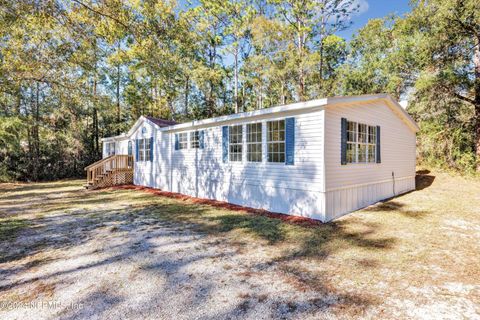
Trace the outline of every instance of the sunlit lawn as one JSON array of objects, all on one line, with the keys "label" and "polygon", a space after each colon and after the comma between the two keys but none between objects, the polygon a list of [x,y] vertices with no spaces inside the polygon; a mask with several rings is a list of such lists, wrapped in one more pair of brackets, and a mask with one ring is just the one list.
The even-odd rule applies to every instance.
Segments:
[{"label": "sunlit lawn", "polygon": [[[49,243],[30,243],[25,249],[14,245],[25,234],[43,231],[46,217],[75,216],[88,221],[89,230],[103,227],[106,222],[113,222],[119,228],[139,218],[162,221],[182,226],[189,230],[221,239],[240,249],[253,243],[268,249],[268,254],[259,258],[259,263],[275,264],[298,290],[316,290],[321,294],[334,294],[342,298],[331,307],[336,315],[353,315],[363,314],[407,317],[415,315],[414,309],[422,310],[424,304],[438,304],[464,315],[478,310],[480,299],[480,181],[422,171],[417,180],[418,190],[356,212],[333,222],[316,226],[301,225],[246,212],[202,204],[189,200],[158,196],[138,190],[108,189],[88,192],[81,188],[83,181],[66,181],[32,184],[4,184],[0,186],[0,263],[22,263],[22,259],[49,250]],[[456,289],[451,291],[452,283]]]}]

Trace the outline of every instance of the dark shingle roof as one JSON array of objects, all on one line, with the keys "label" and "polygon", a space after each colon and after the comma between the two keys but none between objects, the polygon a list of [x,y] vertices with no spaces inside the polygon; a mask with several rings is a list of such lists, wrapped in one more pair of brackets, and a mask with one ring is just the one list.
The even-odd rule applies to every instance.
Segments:
[{"label": "dark shingle roof", "polygon": [[165,127],[177,124],[175,121],[166,120],[158,118],[150,117],[151,116],[146,116],[147,119],[155,124],[160,127]]}]

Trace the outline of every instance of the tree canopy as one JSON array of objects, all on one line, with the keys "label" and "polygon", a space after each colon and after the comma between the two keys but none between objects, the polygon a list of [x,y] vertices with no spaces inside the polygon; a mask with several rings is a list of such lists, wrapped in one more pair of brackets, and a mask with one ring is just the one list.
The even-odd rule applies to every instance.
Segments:
[{"label": "tree canopy", "polygon": [[421,125],[418,141],[419,161],[472,172],[480,168],[480,2],[473,0],[420,0],[412,2],[412,11],[403,17],[393,16],[371,20],[348,41],[338,36],[338,32],[349,28],[358,9],[354,0],[201,0],[192,2],[152,0],[20,0],[0,2],[0,180],[32,180],[64,178],[83,174],[83,167],[101,157],[100,137],[115,135],[128,129],[141,114],[182,121],[251,110],[327,96],[387,92],[396,98],[409,100],[409,111]]}]

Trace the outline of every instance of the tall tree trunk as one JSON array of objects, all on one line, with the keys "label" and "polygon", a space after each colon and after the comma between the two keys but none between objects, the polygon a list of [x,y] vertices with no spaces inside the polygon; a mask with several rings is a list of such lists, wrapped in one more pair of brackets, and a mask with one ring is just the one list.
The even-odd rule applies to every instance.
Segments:
[{"label": "tall tree trunk", "polygon": [[39,84],[40,83],[36,82],[35,87],[35,100],[33,113],[34,117],[34,123],[32,132],[33,144],[33,169],[32,173],[34,181],[38,181],[39,173],[39,168],[40,164],[39,161],[40,157],[39,126],[39,120],[40,116],[39,107]]},{"label": "tall tree trunk", "polygon": [[[474,56],[475,76],[474,90],[475,94],[474,96],[475,118],[475,122],[476,144],[476,150],[477,172],[480,172],[480,45],[478,42],[475,48]],[[480,41],[480,35],[477,36],[479,43]]]},{"label": "tall tree trunk", "polygon": [[297,34],[298,43],[297,47],[299,60],[299,67],[298,74],[299,72],[298,86],[298,90],[297,94],[299,102],[300,101],[304,101],[305,97],[305,75],[303,62],[304,58],[303,56],[304,54],[304,34],[301,30],[303,24],[299,20],[298,22],[298,30],[299,30]]},{"label": "tall tree trunk", "polygon": [[116,104],[117,118],[117,132],[118,136],[120,134],[121,116],[120,96],[120,64],[118,64],[117,67],[116,95],[116,100],[117,106]]},{"label": "tall tree trunk", "polygon": [[185,102],[184,109],[184,115],[186,116],[188,115],[188,111],[189,95],[189,78],[187,75],[185,82],[185,93],[184,98]]},{"label": "tall tree trunk", "polygon": [[[31,125],[27,126],[27,140],[28,150],[27,154],[28,160],[28,167],[29,173],[33,172],[33,148],[34,150],[32,139],[33,126],[34,125],[30,126]],[[26,107],[25,110],[25,115],[28,122],[32,121],[31,120],[30,113],[31,110],[33,113],[33,103],[34,99],[33,94],[33,90],[31,86],[30,89],[30,104],[31,108]],[[32,179],[32,176],[28,175],[28,179]]]},{"label": "tall tree trunk", "polygon": [[237,113],[239,112],[238,93],[238,45],[235,45],[234,52],[234,99],[235,109],[235,113]]},{"label": "tall tree trunk", "polygon": [[93,86],[93,101],[94,105],[93,110],[93,138],[94,154],[94,158],[95,160],[102,156],[100,154],[99,137],[98,114],[97,107],[96,108],[97,98],[97,80],[95,75]]},{"label": "tall tree trunk", "polygon": [[16,116],[20,116],[21,115],[21,111],[22,95],[22,87],[20,83],[19,83],[18,87],[17,98],[17,102],[15,108],[15,114]]},{"label": "tall tree trunk", "polygon": [[319,94],[323,96],[324,95],[323,88],[323,76],[324,60],[323,62],[324,56],[323,58],[324,54],[323,37],[320,41],[320,45],[319,52],[320,57],[319,74]]},{"label": "tall tree trunk", "polygon": [[93,128],[93,136],[92,134],[93,142],[94,160],[98,159],[100,155],[99,138],[98,118],[98,114],[97,109],[95,106],[93,109],[93,114],[92,118],[93,118],[92,124]]}]

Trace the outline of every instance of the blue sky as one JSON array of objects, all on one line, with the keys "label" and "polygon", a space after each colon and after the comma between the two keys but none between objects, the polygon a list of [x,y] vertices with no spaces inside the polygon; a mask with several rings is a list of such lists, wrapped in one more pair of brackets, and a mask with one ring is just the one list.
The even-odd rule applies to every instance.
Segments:
[{"label": "blue sky", "polygon": [[369,19],[376,18],[381,18],[386,16],[391,13],[394,13],[398,15],[402,15],[410,11],[409,0],[357,0],[357,2],[360,6],[360,11],[352,18],[353,24],[351,27],[344,31],[337,34],[349,40],[355,32],[357,30],[362,27],[367,23]]}]

